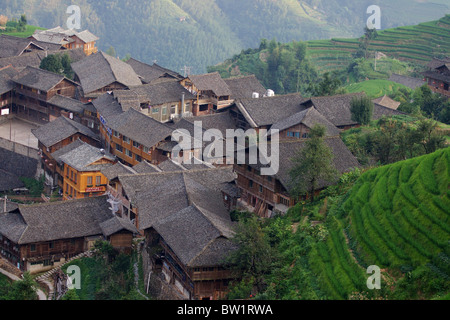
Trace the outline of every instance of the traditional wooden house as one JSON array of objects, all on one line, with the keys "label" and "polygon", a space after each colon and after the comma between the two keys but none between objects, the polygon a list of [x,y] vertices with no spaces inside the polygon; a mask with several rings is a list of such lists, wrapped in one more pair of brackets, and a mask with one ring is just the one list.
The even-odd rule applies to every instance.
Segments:
[{"label": "traditional wooden house", "polygon": [[224,81],[227,85],[231,91],[231,99],[233,100],[237,99],[260,98],[264,97],[267,93],[267,91],[263,85],[258,80],[255,75],[249,75],[247,76],[235,77],[224,79]]},{"label": "traditional wooden house", "polygon": [[372,100],[373,103],[376,104],[395,110],[400,106],[401,102],[396,101],[391,98],[385,94],[385,95],[382,96]]},{"label": "traditional wooden house", "polygon": [[[261,175],[261,168],[269,166],[263,164],[260,160],[255,165],[249,162],[243,163],[236,162],[234,169],[237,175],[236,183],[239,190],[240,198],[239,200],[243,209],[253,211],[258,215],[264,217],[272,217],[278,214],[285,214],[287,210],[298,202],[301,198],[297,198],[291,195],[292,186],[292,181],[289,173],[293,165],[292,159],[295,155],[304,145],[306,139],[297,138],[289,140],[280,140],[279,144],[278,161],[278,170],[275,174],[269,175]],[[330,136],[325,138],[325,142],[331,150],[333,155],[333,165],[340,174],[361,166],[345,145],[339,136]],[[318,187],[317,192],[335,182],[333,181],[320,181]]]},{"label": "traditional wooden house", "polygon": [[424,80],[433,92],[439,93],[445,97],[450,98],[450,91],[449,87],[450,81],[450,58],[446,57],[448,58],[440,59],[434,58],[428,65],[428,71],[423,72]]},{"label": "traditional wooden house", "polygon": [[167,81],[154,84],[147,84],[140,86],[134,87],[129,90],[115,90],[113,94],[124,109],[132,108],[139,111],[160,122],[167,122],[177,118],[188,116],[192,116],[192,106],[195,97],[176,81]]},{"label": "traditional wooden house", "polygon": [[70,258],[88,250],[92,247],[95,239],[108,239],[118,250],[129,250],[131,246],[130,236],[137,233],[136,228],[126,221],[113,215],[110,209],[107,195],[98,197],[70,201],[62,201],[31,205],[21,205],[9,212],[0,214],[0,248],[1,256],[16,266],[22,271],[28,271],[32,273],[44,272],[65,263]]},{"label": "traditional wooden house", "polygon": [[68,97],[58,94],[57,94],[47,101],[47,105],[49,110],[49,121],[52,121],[59,117],[63,116],[70,119],[75,121],[81,123],[84,116],[85,109],[85,105],[81,101]]},{"label": "traditional wooden house", "polygon": [[17,57],[30,52],[39,51],[43,52],[47,50],[59,50],[63,48],[59,45],[45,43],[35,40],[18,37],[2,34],[0,34],[0,58]]},{"label": "traditional wooden house", "polygon": [[133,69],[141,78],[143,82],[148,84],[153,83],[158,83],[168,81],[181,81],[184,77],[178,73],[171,70],[158,65],[155,63],[152,65],[147,64],[133,58],[131,58],[125,62],[130,65]]},{"label": "traditional wooden house", "polygon": [[87,56],[91,54],[96,53],[98,50],[95,45],[99,38],[91,33],[88,29],[80,32],[72,29],[64,29],[58,26],[54,28],[45,30],[36,30],[33,35],[28,38],[36,41],[37,39],[40,43],[57,44],[67,49],[73,49],[82,48]]},{"label": "traditional wooden house", "polygon": [[12,79],[15,84],[15,94],[13,102],[13,113],[17,116],[35,122],[42,124],[50,121],[51,108],[48,103],[55,95],[61,95],[74,99],[76,90],[77,84],[61,75],[38,68],[28,66]]},{"label": "traditional wooden house", "polygon": [[142,82],[131,66],[124,62],[103,52],[97,52],[77,62],[71,64],[73,70],[75,74],[75,81],[81,84],[77,93],[77,99],[78,99],[84,102],[89,102],[107,92],[118,89],[124,89],[136,86],[142,85]]},{"label": "traditional wooden house", "polygon": [[184,87],[196,97],[193,105],[192,112],[194,116],[210,114],[218,110],[222,109],[231,105],[233,101],[231,98],[232,93],[227,84],[221,77],[218,72],[198,75],[191,75],[184,79],[180,82]]},{"label": "traditional wooden house", "polygon": [[101,171],[106,168],[113,165],[116,161],[114,156],[105,152],[104,149],[97,148],[85,143],[81,143],[80,145],[66,152],[58,157],[63,166],[63,200],[69,200],[89,197],[93,197],[104,194],[107,190],[108,180]]},{"label": "traditional wooden house", "polygon": [[[222,299],[228,290],[228,281],[234,278],[225,261],[229,253],[236,248],[231,239],[234,234],[229,213],[224,203],[223,193],[224,189],[223,184],[233,182],[235,177],[231,168],[216,168],[212,169],[176,171],[144,174],[118,175],[123,188],[123,193],[133,205],[137,211],[136,222],[139,229],[145,232],[147,253],[151,262],[150,271],[160,273],[171,288],[187,299]],[[150,270],[144,270],[147,275]]]},{"label": "traditional wooden house", "polygon": [[8,67],[0,68],[0,119],[9,115],[12,114],[11,105],[12,107],[13,94],[14,84],[11,79],[16,76],[17,76],[18,72],[16,69],[11,66],[6,66]]},{"label": "traditional wooden house", "polygon": [[64,117],[60,117],[36,129],[32,130],[33,135],[38,139],[38,146],[46,179],[46,183],[51,186],[61,185],[58,181],[62,182],[62,175],[58,173],[58,164],[52,154],[58,150],[66,146],[79,139],[82,141],[95,146],[100,146],[100,138],[88,128],[79,123]]}]

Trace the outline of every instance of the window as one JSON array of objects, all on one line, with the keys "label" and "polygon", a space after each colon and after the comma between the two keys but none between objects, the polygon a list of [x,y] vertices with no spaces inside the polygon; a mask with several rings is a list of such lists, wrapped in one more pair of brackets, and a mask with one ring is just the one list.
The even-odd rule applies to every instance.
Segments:
[{"label": "window", "polygon": [[101,184],[101,176],[96,176],[96,184],[97,186]]},{"label": "window", "polygon": [[140,144],[134,141],[133,140],[133,145],[135,148],[139,148],[142,146]]},{"label": "window", "polygon": [[309,134],[308,136],[308,133],[303,133],[302,137],[304,138],[308,138]]},{"label": "window", "polygon": [[125,153],[128,157],[132,158],[133,156],[133,154],[130,150],[126,149],[125,148]]},{"label": "window", "polygon": [[138,155],[135,155],[135,160],[139,162],[142,162],[142,157]]},{"label": "window", "polygon": [[162,110],[162,115],[166,115],[167,113],[167,107],[163,107]]},{"label": "window", "polygon": [[36,245],[35,244],[31,244],[30,246],[30,250],[31,252],[35,252],[36,250]]},{"label": "window", "polygon": [[118,132],[114,130],[113,133],[114,137],[120,137],[120,136],[119,132]]},{"label": "window", "polygon": [[152,113],[155,113],[153,114],[158,113],[159,113],[159,108],[152,108]]},{"label": "window", "polygon": [[300,138],[300,132],[296,132],[294,133],[296,138]]},{"label": "window", "polygon": [[267,176],[267,179],[270,183],[272,181],[272,177],[271,176]]},{"label": "window", "polygon": [[92,185],[93,181],[93,180],[92,176],[88,176],[87,179],[87,185]]},{"label": "window", "polygon": [[252,188],[253,186],[253,181],[251,180],[249,180],[249,188]]},{"label": "window", "polygon": [[123,149],[121,145],[117,144],[115,146],[116,150],[120,151],[118,152],[123,152]]},{"label": "window", "polygon": [[149,152],[150,151],[148,147],[143,147],[143,152],[148,154]]},{"label": "window", "polygon": [[263,192],[263,188],[260,184],[259,186],[259,192],[262,193]]},{"label": "window", "polygon": [[53,249],[54,247],[54,242],[53,241],[49,243],[49,249]]},{"label": "window", "polygon": [[123,142],[128,143],[130,143],[130,139],[128,137],[124,136],[122,137],[123,141]]},{"label": "window", "polygon": [[250,173],[252,171],[252,167],[249,165],[248,164],[247,169]]}]

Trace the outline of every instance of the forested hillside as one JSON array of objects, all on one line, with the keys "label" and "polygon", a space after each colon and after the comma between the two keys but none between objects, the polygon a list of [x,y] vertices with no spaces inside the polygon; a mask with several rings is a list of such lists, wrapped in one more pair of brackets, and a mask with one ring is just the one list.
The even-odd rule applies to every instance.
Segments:
[{"label": "forested hillside", "polygon": [[280,42],[301,41],[319,39],[359,37],[363,32],[363,28],[368,17],[366,10],[369,5],[376,4],[382,8],[382,29],[415,24],[421,22],[435,20],[450,12],[450,6],[446,0],[425,1],[421,0],[369,0],[358,1],[348,0],[279,0],[275,1],[259,0],[153,0],[149,1],[127,0],[96,1],[90,0],[46,0],[42,1],[30,0],[5,0],[0,2],[0,13],[11,18],[19,18],[22,13],[26,14],[29,24],[49,28],[59,25],[64,27],[69,16],[66,12],[68,5],[79,5],[82,13],[81,21],[83,29],[89,29],[101,38],[97,45],[105,52],[112,45],[120,58],[128,54],[135,58],[150,63],[155,60],[161,65],[177,71],[186,66],[191,67],[191,72],[196,74],[205,72],[207,66],[219,63],[244,49],[257,47],[262,39],[275,39]]}]

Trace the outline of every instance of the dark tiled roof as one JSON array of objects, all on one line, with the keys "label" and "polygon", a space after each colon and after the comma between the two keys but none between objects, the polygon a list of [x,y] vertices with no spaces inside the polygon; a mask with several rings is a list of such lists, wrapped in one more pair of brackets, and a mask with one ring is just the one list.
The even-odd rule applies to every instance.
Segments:
[{"label": "dark tiled roof", "polygon": [[14,88],[14,84],[12,80],[11,79],[15,76],[17,76],[18,72],[17,70],[10,66],[8,66],[0,70],[0,95],[10,91]]},{"label": "dark tiled roof", "polygon": [[125,165],[120,162],[117,162],[117,163],[111,166],[106,167],[106,168],[101,170],[101,173],[110,181],[116,179],[119,175],[124,174],[136,174],[137,172],[132,168]]},{"label": "dark tiled roof", "polygon": [[95,140],[100,141],[99,137],[87,127],[79,123],[62,116],[32,131],[36,138],[47,147],[50,147],[59,142],[77,133],[80,133]]},{"label": "dark tiled roof", "polygon": [[234,175],[231,168],[216,168],[202,170],[167,172],[147,174],[119,176],[124,190],[139,210],[139,227],[144,230],[153,227],[163,238],[185,265],[192,266],[217,264],[232,247],[229,238],[233,236],[232,223],[228,212],[223,203],[221,191],[222,183],[234,181]]},{"label": "dark tiled roof", "polygon": [[199,91],[211,91],[217,96],[224,96],[231,95],[232,93],[227,84],[221,77],[218,72],[209,73],[198,75],[191,75],[188,77]]},{"label": "dark tiled roof", "polygon": [[58,162],[58,164],[62,164],[61,160],[61,156],[77,148],[83,144],[83,142],[79,139],[78,139],[73,142],[59,149],[51,154],[54,160]]},{"label": "dark tiled roof", "polygon": [[[306,139],[298,139],[300,140],[284,141],[280,141],[278,157],[279,170],[274,175],[288,192],[292,189],[290,171],[293,166],[292,159],[305,145]],[[325,138],[325,142],[331,150],[333,157],[333,164],[336,170],[341,174],[360,166],[357,160],[342,141],[340,137],[330,137]],[[320,181],[317,188],[324,188],[334,182]],[[251,166],[260,169],[263,167],[267,167],[269,166],[260,164],[248,164]],[[271,158],[275,157],[273,154]]]},{"label": "dark tiled roof", "polygon": [[401,103],[392,99],[386,95],[385,95],[383,96],[382,96],[373,100],[372,101],[372,102],[388,108],[396,110],[399,106]]},{"label": "dark tiled roof", "polygon": [[121,114],[108,119],[108,126],[112,129],[117,131],[121,134],[149,148],[154,146],[172,135],[173,130],[169,127],[133,109],[129,109],[129,110]]},{"label": "dark tiled roof", "polygon": [[48,99],[48,103],[71,112],[82,114],[84,110],[84,105],[81,101],[57,94],[56,93],[49,101]]},{"label": "dark tiled roof", "polygon": [[29,53],[25,53],[20,56],[17,56],[5,58],[0,58],[0,67],[11,65],[20,71],[26,67],[30,66],[38,68],[42,60],[47,56],[53,54],[68,54],[72,62],[78,61],[85,57],[85,54],[83,48],[78,48],[69,50],[35,51]]},{"label": "dark tiled roof", "polygon": [[140,61],[133,58],[126,61],[134,70],[139,76],[141,76],[146,83],[150,83],[158,79],[163,78],[171,78],[181,80],[182,76],[175,72],[171,70],[162,67],[156,64],[150,65]]},{"label": "dark tiled roof", "polygon": [[372,118],[372,120],[377,120],[384,116],[388,116],[387,117],[394,115],[403,115],[407,113],[405,113],[376,103],[374,103]]},{"label": "dark tiled roof", "polygon": [[450,57],[445,57],[447,58],[438,59],[440,58],[433,58],[427,65],[428,68],[431,69],[435,69],[445,64],[450,63]]},{"label": "dark tiled roof", "polygon": [[266,89],[264,87],[254,75],[233,78],[223,79],[228,86],[232,93],[231,98],[234,99],[239,99],[252,98],[254,93],[258,93],[260,98],[266,93]]},{"label": "dark tiled roof", "polygon": [[201,121],[202,126],[203,130],[214,129],[220,130],[224,138],[226,135],[226,130],[231,129],[235,130],[237,128],[233,120],[230,115],[229,110],[224,112],[216,113],[209,115],[193,117],[186,117],[182,119],[189,122],[193,123],[197,121]]},{"label": "dark tiled roof", "polygon": [[17,56],[21,55],[24,51],[30,45],[36,49],[45,50],[37,44],[33,43],[33,41],[29,39],[23,38],[2,34],[0,36],[0,58],[10,57]]},{"label": "dark tiled roof", "polygon": [[110,219],[100,223],[99,225],[104,235],[108,237],[109,236],[123,230],[130,232],[134,234],[138,234],[139,232],[136,228],[134,224],[132,224],[130,220],[116,216],[115,216]]},{"label": "dark tiled roof", "polygon": [[132,167],[135,172],[140,174],[143,173],[150,173],[161,172],[162,170],[156,166],[147,162],[148,161],[144,160],[143,161],[138,164],[137,164]]},{"label": "dark tiled roof", "polygon": [[114,97],[113,94],[105,93],[96,99],[91,102],[96,111],[108,122],[111,119],[118,115],[122,114],[123,112],[122,106],[120,104]]},{"label": "dark tiled roof", "polygon": [[396,74],[393,73],[390,77],[389,80],[406,86],[412,89],[416,89],[418,87],[422,86],[425,82],[421,79],[402,75]]},{"label": "dark tiled roof", "polygon": [[146,100],[150,101],[150,104],[154,106],[166,103],[173,103],[181,101],[183,92],[186,100],[194,99],[195,97],[187,90],[176,81],[169,81],[156,84],[148,84],[133,88],[132,91],[133,91],[142,96],[146,97]]},{"label": "dark tiled roof", "polygon": [[61,162],[63,162],[80,172],[95,171],[101,171],[108,167],[112,166],[112,163],[95,164],[95,162],[105,159],[113,162],[116,158],[112,155],[107,153],[102,149],[94,147],[86,143],[82,143],[81,145],[67,152],[59,157]]},{"label": "dark tiled roof", "polygon": [[280,131],[287,129],[298,124],[303,124],[309,128],[311,128],[316,124],[320,124],[326,127],[326,135],[330,136],[334,136],[339,135],[340,131],[337,127],[330,122],[321,114],[313,107],[307,109],[297,113],[282,120],[272,125],[270,129],[277,129]]},{"label": "dark tiled roof", "polygon": [[252,98],[248,99],[240,99],[236,100],[235,105],[243,115],[252,127],[257,127],[271,125],[287,117],[306,109],[306,107],[300,105],[306,100],[301,95],[296,93],[297,94],[291,94],[260,98],[256,99]]},{"label": "dark tiled roof", "polygon": [[120,83],[127,87],[137,86],[142,84],[141,80],[131,67],[131,66],[126,63],[103,52],[98,52],[72,64],[72,68],[79,79],[81,83],[81,86],[85,95],[104,87],[115,82]]},{"label": "dark tiled roof", "polygon": [[423,75],[432,79],[435,79],[449,83],[450,83],[450,76],[448,75],[437,72],[431,71],[425,71],[427,72],[423,72]]},{"label": "dark tiled roof", "polygon": [[16,83],[29,87],[47,92],[53,88],[65,79],[66,80],[71,82],[75,85],[72,81],[66,78],[62,75],[58,74],[45,70],[29,66],[28,66],[17,75],[13,80]]},{"label": "dark tiled roof", "polygon": [[4,234],[13,241],[19,244],[35,243],[39,242],[84,237],[103,234],[99,224],[112,218],[112,214],[107,201],[107,196],[101,196],[75,200],[52,202],[33,205],[20,205],[18,209],[5,215],[0,215],[0,233]]},{"label": "dark tiled roof", "polygon": [[6,201],[6,211],[5,208],[5,204],[4,200],[0,200],[0,213],[6,213],[14,210],[18,208],[19,204],[15,202],[13,202],[9,200]]},{"label": "dark tiled roof", "polygon": [[[7,191],[17,188],[21,188],[25,186],[23,182],[19,179],[19,177],[12,173],[4,170],[0,169],[0,192]],[[0,200],[0,205],[2,205],[2,203]]]}]

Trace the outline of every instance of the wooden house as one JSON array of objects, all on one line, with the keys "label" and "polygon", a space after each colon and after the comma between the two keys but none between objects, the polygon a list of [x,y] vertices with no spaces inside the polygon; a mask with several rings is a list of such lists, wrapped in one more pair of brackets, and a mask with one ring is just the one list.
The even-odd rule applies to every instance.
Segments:
[{"label": "wooden house", "polygon": [[104,194],[107,190],[108,181],[101,171],[106,168],[114,164],[116,161],[114,156],[105,152],[104,149],[97,148],[85,143],[81,143],[80,145],[66,152],[58,157],[63,166],[63,199],[68,200],[92,197]]},{"label": "wooden house", "polygon": [[51,110],[48,103],[55,95],[60,95],[74,99],[77,86],[76,83],[61,75],[38,68],[28,66],[12,79],[15,84],[15,94],[13,102],[13,113],[17,116],[27,120],[42,124],[46,123],[50,121]]},{"label": "wooden house", "polygon": [[255,75],[247,75],[249,76],[244,76],[228,78],[224,80],[231,92],[231,100],[239,99],[261,98],[267,95],[267,91],[263,85],[258,80]]},{"label": "wooden house", "polygon": [[17,76],[18,72],[16,69],[11,66],[0,68],[0,119],[9,115],[12,114],[12,110],[11,110],[13,98],[13,94],[14,84],[11,79],[16,76]]},{"label": "wooden house", "polygon": [[450,58],[440,59],[434,58],[428,65],[429,70],[423,72],[425,82],[433,92],[439,93],[445,97],[450,98],[450,91],[449,87],[450,81]]},{"label": "wooden house", "polygon": [[32,205],[21,205],[9,212],[0,214],[0,248],[1,256],[16,266],[22,271],[28,271],[33,274],[40,273],[59,266],[72,257],[88,250],[92,247],[94,239],[108,239],[117,249],[129,251],[131,249],[130,236],[138,232],[131,224],[113,215],[110,209],[107,196],[98,197],[67,201],[50,202]]},{"label": "wooden house", "polygon": [[[236,247],[231,240],[234,234],[229,213],[225,205],[222,191],[224,191],[223,184],[233,182],[235,177],[232,168],[215,168],[213,169],[176,171],[141,174],[119,175],[119,179],[123,189],[123,193],[136,209],[136,223],[139,229],[144,231],[146,242],[146,249],[144,254],[148,254],[151,262],[150,267],[153,273],[159,273],[171,288],[185,299],[219,299],[224,297],[228,289],[228,283],[234,277],[224,260]],[[148,274],[150,270],[145,270],[144,274]]]},{"label": "wooden house", "polygon": [[191,75],[184,79],[180,82],[185,88],[195,96],[194,104],[192,110],[193,115],[196,116],[210,114],[214,112],[227,107],[231,105],[233,101],[231,98],[232,93],[227,84],[221,77],[218,72],[198,75]]},{"label": "wooden house", "polygon": [[58,26],[54,28],[45,30],[36,30],[34,34],[28,39],[36,40],[42,43],[57,44],[67,49],[73,49],[82,48],[87,56],[97,52],[96,43],[99,39],[98,37],[93,34],[88,30],[86,30],[79,32],[75,30],[71,29],[64,29]]},{"label": "wooden house", "polygon": [[58,164],[53,155],[53,153],[70,144],[78,139],[94,146],[100,146],[100,138],[88,128],[79,123],[64,117],[58,117],[58,118],[36,129],[32,130],[33,135],[38,139],[38,146],[46,179],[46,183],[51,186],[62,185],[63,176]]},{"label": "wooden house", "polygon": [[150,65],[140,61],[133,58],[131,58],[125,62],[130,65],[136,73],[140,76],[143,83],[149,84],[153,84],[168,81],[180,81],[185,78],[178,73],[171,70],[158,65],[154,63]]},{"label": "wooden house", "polygon": [[58,50],[63,49],[60,45],[56,44],[52,44],[41,42],[36,40],[12,36],[4,34],[0,34],[0,58],[18,57],[25,54],[32,52],[39,51],[44,52],[47,50]]},{"label": "wooden house", "polygon": [[[306,139],[296,138],[297,139],[280,140],[279,144],[278,161],[278,169],[275,174],[267,175],[261,175],[261,168],[269,166],[263,165],[260,160],[255,164],[251,164],[248,160],[244,163],[235,162],[234,169],[237,175],[236,183],[239,190],[240,198],[239,200],[243,209],[251,211],[263,217],[272,217],[278,214],[284,214],[291,207],[301,199],[301,197],[297,198],[291,195],[292,183],[290,175],[290,171],[293,165],[291,160],[295,155],[304,145]],[[328,136],[324,140],[333,153],[333,164],[336,170],[341,174],[361,166],[345,145],[339,136]],[[335,182],[333,181],[320,181],[317,192]]]},{"label": "wooden house", "polygon": [[81,84],[77,93],[77,99],[78,99],[84,102],[89,102],[107,92],[118,89],[124,89],[143,84],[140,78],[135,72],[131,66],[124,62],[103,52],[98,52],[93,54],[92,54],[81,60],[71,64],[73,70],[75,74],[74,80]]}]

